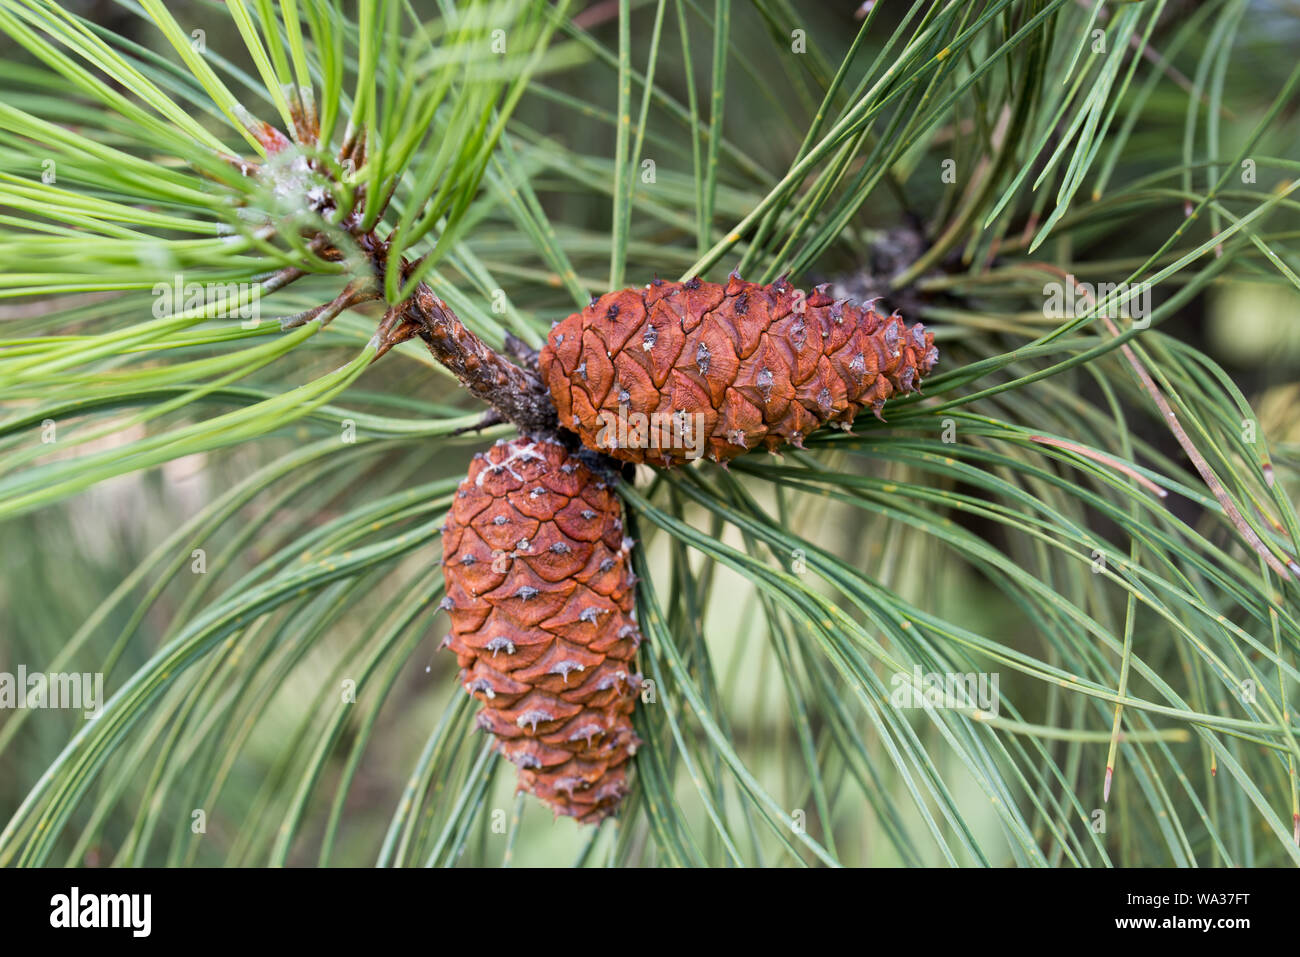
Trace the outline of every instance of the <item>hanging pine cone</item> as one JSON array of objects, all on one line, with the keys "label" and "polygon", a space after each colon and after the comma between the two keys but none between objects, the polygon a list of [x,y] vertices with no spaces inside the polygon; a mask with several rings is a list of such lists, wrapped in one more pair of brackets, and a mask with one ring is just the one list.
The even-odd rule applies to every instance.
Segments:
[{"label": "hanging pine cone", "polygon": [[496,736],[496,748],[519,768],[519,785],[563,814],[594,824],[615,811],[626,790],[626,765],[640,743],[630,721],[641,681],[631,662],[641,639],[634,617],[634,581],[627,559],[632,542],[623,535],[620,502],[609,486],[557,443],[520,436],[476,457],[456,496],[443,532],[444,607],[453,627],[444,643],[458,656],[463,686],[484,704],[478,723]]},{"label": "hanging pine cone", "polygon": [[848,424],[867,405],[878,415],[889,396],[915,391],[938,359],[932,335],[919,322],[909,328],[897,314],[885,318],[868,306],[829,297],[822,286],[806,297],[783,280],[767,286],[744,281],[734,274],[725,286],[694,279],[681,283],[656,280],[644,288],[610,292],[554,327],[540,356],[540,367],[563,426],[577,432],[585,445],[629,462],[672,466],[703,454],[721,463],[762,444],[773,450],[786,442],[801,447],[804,437],[828,423]]}]

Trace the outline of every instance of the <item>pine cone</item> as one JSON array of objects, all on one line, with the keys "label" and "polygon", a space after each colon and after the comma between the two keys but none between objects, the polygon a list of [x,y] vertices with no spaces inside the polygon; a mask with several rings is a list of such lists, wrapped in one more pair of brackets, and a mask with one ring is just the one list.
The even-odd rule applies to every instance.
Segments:
[{"label": "pine cone", "polygon": [[540,356],[540,370],[555,402],[561,425],[578,433],[585,445],[629,462],[673,466],[703,454],[721,463],[762,444],[773,450],[786,442],[800,446],[807,435],[830,422],[847,425],[867,405],[878,415],[889,396],[915,391],[938,359],[932,336],[919,322],[909,328],[897,314],[884,318],[868,306],[831,298],[822,286],[806,297],[783,280],[768,286],[743,281],[733,273],[726,286],[694,279],[681,283],[656,280],[644,288],[610,292],[554,327]]},{"label": "pine cone", "polygon": [[519,768],[519,787],[544,800],[557,812],[594,824],[615,811],[627,789],[625,766],[640,744],[630,721],[641,681],[631,662],[641,639],[634,617],[634,581],[627,559],[632,542],[623,535],[620,502],[608,485],[557,443],[520,436],[476,457],[456,496],[443,532],[444,607],[453,627],[444,644],[458,656],[463,686],[484,704],[478,723],[496,736],[496,748]]}]

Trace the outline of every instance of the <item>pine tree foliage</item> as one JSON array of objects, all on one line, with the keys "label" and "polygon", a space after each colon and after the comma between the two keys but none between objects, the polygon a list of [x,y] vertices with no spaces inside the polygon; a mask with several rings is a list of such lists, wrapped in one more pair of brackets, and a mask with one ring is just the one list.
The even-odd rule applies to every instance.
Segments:
[{"label": "pine tree foliage", "polygon": [[[1293,366],[1260,315],[1297,316],[1297,23],[1276,4],[1238,0],[993,0],[867,4],[708,0],[406,2],[402,0],[0,0],[0,626],[0,671],[102,672],[107,700],[100,715],[18,708],[0,716],[0,865],[116,864],[1197,865],[1300,865],[1297,467]],[[484,409],[419,342],[384,339],[386,312],[427,288],[494,351],[540,349],[551,326],[611,290],[697,276],[723,283],[732,269],[752,282],[830,283],[833,298],[875,298],[931,331],[942,360],[917,394],[792,447],[620,481],[641,632],[637,750],[620,814],[593,828],[561,819],[522,794],[483,734],[446,653],[440,531],[472,455],[515,429],[480,425]],[[986,699],[926,703],[929,675],[988,678]],[[1226,335],[1204,334],[1213,314],[1227,315]]]}]

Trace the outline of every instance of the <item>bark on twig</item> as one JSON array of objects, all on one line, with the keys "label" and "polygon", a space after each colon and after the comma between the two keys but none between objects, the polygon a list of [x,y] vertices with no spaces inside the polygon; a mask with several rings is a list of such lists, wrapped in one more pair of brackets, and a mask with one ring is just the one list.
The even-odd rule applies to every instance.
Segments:
[{"label": "bark on twig", "polygon": [[465,326],[427,284],[421,282],[412,296],[395,309],[402,328],[394,329],[393,334],[402,338],[419,335],[436,358],[453,373],[467,390],[493,408],[502,420],[512,422],[525,434],[555,436],[559,426],[553,402],[548,391],[536,373],[516,365],[492,349]]},{"label": "bark on twig", "polygon": [[[401,303],[390,307],[379,328],[377,358],[399,343],[417,336],[423,340],[433,356],[454,375],[469,392],[490,406],[500,420],[515,424],[524,434],[554,438],[559,436],[559,425],[551,396],[535,371],[518,366],[494,350],[463,325],[455,314],[427,283],[420,281],[412,295]],[[399,267],[388,262],[388,244],[371,232],[357,237],[359,248],[371,261],[375,274],[375,288],[382,290],[387,269]],[[404,280],[417,265],[404,260],[400,266]]]}]

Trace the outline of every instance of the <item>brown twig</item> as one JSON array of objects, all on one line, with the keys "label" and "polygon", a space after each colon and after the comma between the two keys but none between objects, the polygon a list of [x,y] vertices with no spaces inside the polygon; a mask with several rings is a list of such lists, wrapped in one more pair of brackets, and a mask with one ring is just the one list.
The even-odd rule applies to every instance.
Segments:
[{"label": "brown twig", "polygon": [[[1121,350],[1134,369],[1144,387],[1158,407],[1166,423],[1177,440],[1241,537],[1262,557],[1272,570],[1283,580],[1291,580],[1292,574],[1273,553],[1244,518],[1211,468],[1178,421],[1176,414],[1146,369],[1127,345],[1122,345]],[[1119,337],[1120,333],[1109,318],[1102,317],[1104,323],[1113,336]]]},{"label": "brown twig", "polygon": [[[1135,371],[1141,384],[1154,401],[1164,421],[1221,507],[1229,521],[1248,545],[1259,554],[1274,572],[1284,581],[1291,580],[1293,571],[1300,576],[1300,567],[1291,562],[1292,570],[1288,569],[1267,546],[1243,516],[1210,466],[1180,424],[1172,407],[1134,351],[1126,344],[1121,344],[1120,350]],[[1071,277],[1066,271],[1045,263],[1030,264],[1058,276],[1070,283]],[[1104,315],[1099,317],[1113,337],[1118,338],[1121,334],[1113,322]],[[1095,305],[1095,299],[1086,287],[1075,281],[1076,290]]]},{"label": "brown twig", "polygon": [[[377,359],[399,343],[418,336],[424,341],[433,356],[456,377],[467,390],[492,408],[501,421],[511,422],[527,435],[559,437],[559,424],[549,391],[533,368],[521,368],[494,350],[463,325],[455,314],[427,283],[419,281],[412,295],[401,303],[390,307],[377,332]],[[356,237],[359,247],[370,260],[374,271],[374,289],[383,289],[389,264],[389,244],[371,232]],[[404,282],[418,264],[404,260],[399,266]]]},{"label": "brown twig", "polygon": [[453,311],[424,283],[420,283],[412,296],[392,311],[400,317],[397,325],[391,325],[388,316],[385,321],[390,337],[410,338],[412,334],[419,335],[436,358],[453,373],[467,390],[490,406],[504,420],[514,424],[529,435],[555,435],[559,425],[549,392],[536,373],[518,366],[496,352],[463,325]]},{"label": "brown twig", "polygon": [[347,309],[364,302],[382,298],[369,282],[361,283],[354,282],[349,284],[331,302],[322,304],[282,320],[281,325],[282,330],[295,328],[316,319],[324,326]]},{"label": "brown twig", "polygon": [[1056,447],[1071,451],[1121,472],[1162,498],[1167,497],[1167,491],[1154,482],[1139,473],[1129,465],[1109,455],[1066,440],[1040,435],[1030,435],[1030,441]]}]

